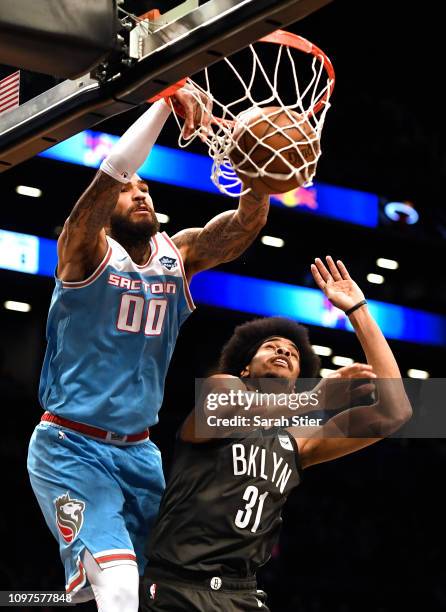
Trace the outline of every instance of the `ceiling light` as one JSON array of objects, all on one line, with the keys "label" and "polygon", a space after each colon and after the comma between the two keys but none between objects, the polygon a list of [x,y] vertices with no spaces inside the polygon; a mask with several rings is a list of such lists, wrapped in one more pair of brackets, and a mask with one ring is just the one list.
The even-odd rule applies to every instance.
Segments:
[{"label": "ceiling light", "polygon": [[261,237],[261,242],[265,245],[278,248],[283,247],[285,243],[283,239],[271,236],[266,235]]},{"label": "ceiling light", "polygon": [[40,189],[33,187],[22,185],[18,185],[16,188],[16,192],[20,195],[32,197],[37,198],[35,197],[39,197],[42,195],[42,191]]},{"label": "ceiling light", "polygon": [[382,275],[373,273],[371,273],[367,275],[367,281],[374,284],[383,284],[385,279],[384,278]]},{"label": "ceiling light", "polygon": [[347,366],[353,364],[353,359],[347,357],[339,356],[333,356],[332,361],[333,364],[337,366],[342,366],[340,367]]},{"label": "ceiling light", "polygon": [[378,258],[375,264],[379,267],[391,270],[395,270],[399,268],[399,263],[395,260],[384,258]]},{"label": "ceiling light", "polygon": [[4,302],[4,309],[20,312],[29,312],[31,309],[31,305],[27,303],[9,300]]},{"label": "ceiling light", "polygon": [[312,346],[314,353],[320,356],[330,356],[333,352],[331,348],[329,347],[324,346],[320,345],[312,345]]},{"label": "ceiling light", "polygon": [[417,369],[411,368],[413,369],[409,369],[407,373],[408,377],[418,379],[425,379],[429,378],[430,375],[428,371]]},{"label": "ceiling light", "polygon": [[155,213],[157,218],[158,222],[164,224],[169,222],[170,218],[168,215],[158,212]]}]

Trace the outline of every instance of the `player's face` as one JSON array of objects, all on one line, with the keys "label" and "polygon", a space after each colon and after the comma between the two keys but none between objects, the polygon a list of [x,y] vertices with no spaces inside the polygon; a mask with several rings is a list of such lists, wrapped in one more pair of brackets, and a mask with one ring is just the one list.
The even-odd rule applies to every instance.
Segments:
[{"label": "player's face", "polygon": [[287,378],[292,380],[298,378],[300,371],[300,358],[298,349],[292,341],[282,337],[274,337],[266,340],[259,348],[250,363],[247,367],[244,375],[257,378],[268,377]]},{"label": "player's face", "polygon": [[111,216],[110,223],[113,232],[118,235],[124,231],[136,236],[149,238],[159,230],[159,223],[156,216],[152,200],[149,193],[148,185],[135,174],[129,183],[123,185],[118,200],[117,204]]}]

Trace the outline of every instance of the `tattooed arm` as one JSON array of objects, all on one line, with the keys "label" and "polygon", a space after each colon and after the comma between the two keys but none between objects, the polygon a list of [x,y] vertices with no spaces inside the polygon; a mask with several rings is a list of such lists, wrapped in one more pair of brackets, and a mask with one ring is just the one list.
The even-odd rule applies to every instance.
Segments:
[{"label": "tattooed arm", "polygon": [[240,198],[238,209],[227,211],[218,215],[208,222],[204,228],[192,228],[181,231],[172,238],[182,255],[188,280],[199,271],[233,260],[243,253],[254,240],[266,222],[269,206],[269,196],[251,192]]},{"label": "tattooed arm", "polygon": [[120,182],[99,170],[91,184],[79,199],[65,223],[58,241],[58,278],[65,281],[80,281],[86,279],[97,267],[105,256],[107,249],[107,242],[104,228],[118,200],[119,194],[124,185]]}]

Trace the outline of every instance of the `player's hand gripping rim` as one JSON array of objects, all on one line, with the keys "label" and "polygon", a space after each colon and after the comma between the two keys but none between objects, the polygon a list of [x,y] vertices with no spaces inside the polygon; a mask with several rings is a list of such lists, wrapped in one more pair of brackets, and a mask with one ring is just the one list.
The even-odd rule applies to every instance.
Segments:
[{"label": "player's hand gripping rim", "polygon": [[200,129],[200,136],[204,141],[209,131],[209,126],[212,119],[212,100],[202,91],[196,87],[191,82],[187,82],[184,86],[176,91],[171,97],[174,106],[179,107],[180,113],[185,119],[182,131],[183,138],[187,139],[191,137],[197,129]]}]

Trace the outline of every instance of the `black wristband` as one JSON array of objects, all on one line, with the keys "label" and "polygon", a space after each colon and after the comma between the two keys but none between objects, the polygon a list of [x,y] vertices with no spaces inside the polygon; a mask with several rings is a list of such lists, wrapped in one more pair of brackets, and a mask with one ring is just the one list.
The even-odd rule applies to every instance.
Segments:
[{"label": "black wristband", "polygon": [[362,306],[367,304],[367,301],[364,299],[356,304],[347,311],[345,313],[346,316],[350,316],[351,314]]}]

